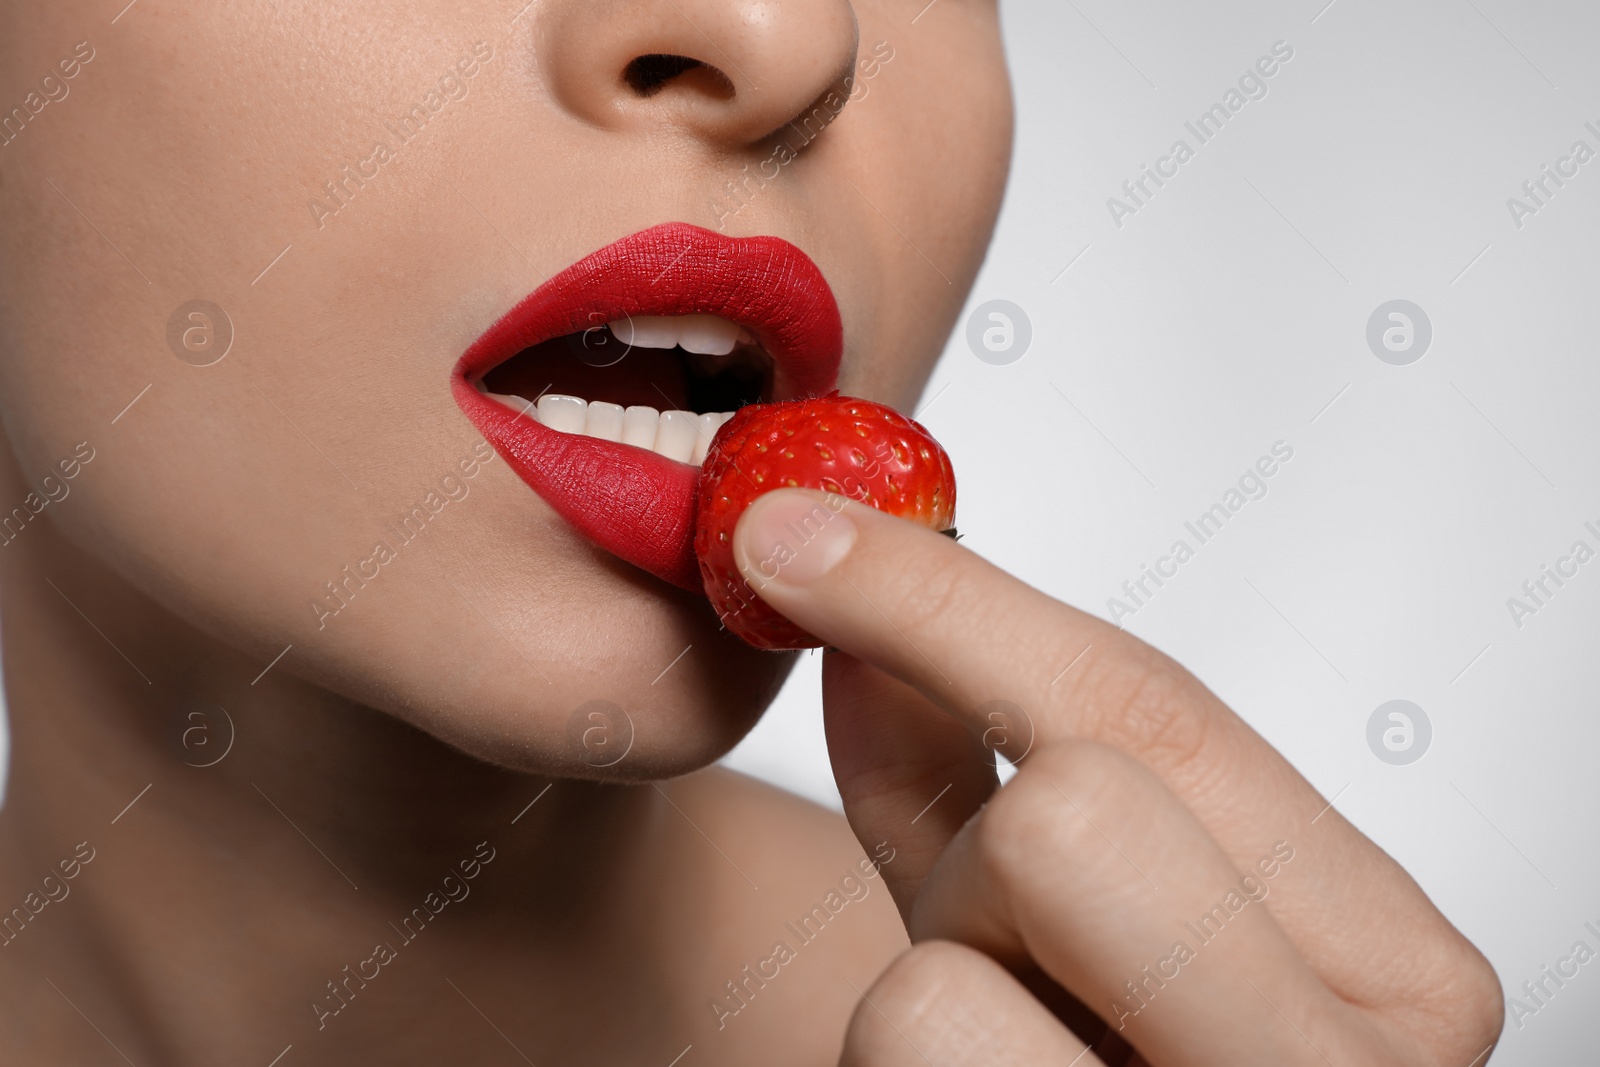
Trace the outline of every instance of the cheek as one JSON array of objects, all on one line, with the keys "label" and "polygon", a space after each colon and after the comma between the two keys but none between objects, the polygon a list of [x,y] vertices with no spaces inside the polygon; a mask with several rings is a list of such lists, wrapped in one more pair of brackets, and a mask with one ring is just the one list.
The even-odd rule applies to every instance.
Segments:
[{"label": "cheek", "polygon": [[[22,155],[0,160],[0,352],[0,397],[6,431],[25,475],[34,480],[84,439],[102,452],[52,517],[70,537],[135,581],[203,617],[239,615],[242,601],[266,607],[272,630],[301,625],[310,598],[346,564],[367,556],[384,529],[384,504],[408,504],[469,450],[475,434],[456,419],[443,384],[457,341],[449,329],[404,313],[437,298],[461,264],[428,254],[416,223],[419,167],[385,174],[334,228],[318,230],[305,205],[341,168],[370,153],[375,136],[362,119],[375,101],[404,98],[439,78],[437,53],[418,54],[416,26],[369,20],[386,62],[358,77],[323,79],[306,65],[305,42],[292,32],[262,33],[255,17],[229,5],[172,3],[183,10],[183,48],[160,46],[161,23],[140,23],[135,9],[117,28],[148,46],[106,47],[73,78],[71,96],[41,113]],[[198,300],[220,309],[201,323],[171,322],[176,311]],[[373,259],[408,263],[413,293],[373,266]],[[409,408],[373,401],[378,385],[421,399]],[[224,333],[233,346],[218,363],[196,355]],[[433,226],[463,232],[468,219],[435,209]],[[267,110],[251,104],[270,86],[285,87]],[[399,370],[386,365],[400,351],[419,353]],[[228,78],[217,78],[219,57],[227,57]]]},{"label": "cheek", "polygon": [[[851,104],[836,129],[842,135],[839,155],[854,157],[828,177],[844,189],[844,210],[858,209],[851,232],[874,246],[883,265],[874,277],[853,279],[849,292],[836,285],[842,301],[858,300],[854,315],[846,314],[849,348],[874,355],[851,366],[841,388],[887,399],[902,407],[914,403],[961,310],[992,235],[1009,168],[1013,125],[1010,85],[994,12],[953,4],[942,21],[922,20],[914,48],[898,24],[875,25],[863,14],[861,33],[863,54],[879,39],[895,45],[893,59],[881,65],[866,98]],[[860,188],[860,196],[836,176],[842,171]],[[871,168],[857,169],[853,160],[870,160]]]}]

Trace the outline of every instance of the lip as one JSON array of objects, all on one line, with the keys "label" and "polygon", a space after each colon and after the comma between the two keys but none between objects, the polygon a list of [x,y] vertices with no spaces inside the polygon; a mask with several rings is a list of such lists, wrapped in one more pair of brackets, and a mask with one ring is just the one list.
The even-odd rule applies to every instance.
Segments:
[{"label": "lip", "polygon": [[534,344],[633,315],[715,314],[747,328],[773,361],[772,401],[822,395],[834,389],[842,353],[842,324],[834,296],[817,265],[795,245],[774,236],[733,238],[683,222],[655,226],[609,244],[553,276],[494,323],[463,353],[452,375],[452,391],[458,406],[526,484],[579,532],[599,547],[669,583],[697,592],[703,587],[693,549],[698,468],[637,447],[554,430],[479,393],[474,383],[490,370]]}]

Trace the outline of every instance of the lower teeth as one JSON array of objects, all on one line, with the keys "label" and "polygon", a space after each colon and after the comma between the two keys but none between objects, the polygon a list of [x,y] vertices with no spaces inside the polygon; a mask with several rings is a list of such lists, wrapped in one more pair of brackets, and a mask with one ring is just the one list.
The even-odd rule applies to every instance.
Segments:
[{"label": "lower teeth", "polygon": [[551,429],[645,448],[672,460],[697,465],[703,462],[712,439],[722,424],[732,417],[733,412],[697,413],[679,410],[660,411],[652,407],[641,405],[627,407],[602,401],[587,402],[580,398],[561,394],[546,394],[538,398],[536,406],[521,397],[486,392],[487,396],[514,410],[528,415]]}]

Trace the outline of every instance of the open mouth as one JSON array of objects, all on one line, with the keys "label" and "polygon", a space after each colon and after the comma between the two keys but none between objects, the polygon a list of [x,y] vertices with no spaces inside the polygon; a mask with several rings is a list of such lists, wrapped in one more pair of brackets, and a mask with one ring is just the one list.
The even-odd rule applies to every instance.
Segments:
[{"label": "open mouth", "polygon": [[715,315],[676,316],[632,316],[539,343],[495,367],[477,380],[478,389],[512,410],[529,415],[550,429],[646,449],[674,461],[700,465],[717,430],[739,407],[771,398],[773,361],[747,328]]},{"label": "open mouth", "polygon": [[540,497],[592,543],[672,584],[698,591],[702,584],[692,546],[698,468],[718,428],[742,405],[822,395],[835,387],[842,350],[842,327],[835,298],[817,266],[796,246],[772,236],[733,238],[684,223],[668,223],[628,236],[586,257],[547,281],[488,329],[460,358],[451,382],[457,403],[513,469]]}]

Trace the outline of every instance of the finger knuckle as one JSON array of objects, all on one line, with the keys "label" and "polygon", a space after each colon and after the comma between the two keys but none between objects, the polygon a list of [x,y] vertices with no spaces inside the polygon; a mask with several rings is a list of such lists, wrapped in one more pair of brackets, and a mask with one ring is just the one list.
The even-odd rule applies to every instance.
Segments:
[{"label": "finger knuckle", "polygon": [[1469,1044],[1476,1046],[1492,1044],[1498,1041],[1503,1030],[1505,1019],[1505,1004],[1502,987],[1492,966],[1480,957],[1468,974],[1464,974],[1459,982],[1458,995],[1461,1006],[1461,1029],[1471,1037]]},{"label": "finger knuckle", "polygon": [[1444,1060],[1465,1062],[1478,1055],[1500,1039],[1505,1020],[1504,990],[1493,967],[1471,943],[1458,936],[1453,938],[1441,954],[1443,958],[1434,970],[1438,972],[1430,982],[1433,993],[1423,1001],[1422,1008],[1426,1015],[1425,1029],[1430,1031],[1430,1044],[1441,1051]]},{"label": "finger knuckle", "polygon": [[1141,644],[1136,655],[1111,659],[1091,674],[1077,693],[1087,735],[1131,754],[1168,777],[1188,771],[1198,773],[1205,767],[1224,713],[1220,705],[1193,675],[1166,657]]},{"label": "finger knuckle", "polygon": [[898,956],[872,985],[856,1008],[847,1030],[841,1067],[856,1067],[902,1061],[907,1041],[925,1053],[937,1049],[943,1041],[939,1036],[948,1021],[962,1014],[974,998],[975,984],[982,981],[986,960],[973,950],[947,941],[931,940],[918,943]]},{"label": "finger knuckle", "polygon": [[1080,857],[1099,854],[1093,847],[1100,837],[1095,825],[1104,822],[1103,812],[1146,809],[1152,779],[1149,771],[1130,756],[1108,745],[1078,740],[1039,751],[990,802],[983,814],[976,839],[977,855],[988,875],[1014,888],[1038,877],[1038,857],[1042,848]]},{"label": "finger knuckle", "polygon": [[1035,854],[1044,833],[1057,834],[1057,829],[1047,825],[1060,817],[1050,811],[1032,776],[1026,778],[1020,773],[994,796],[983,810],[974,841],[976,859],[987,877],[1005,885],[1029,870],[1031,855]]}]

